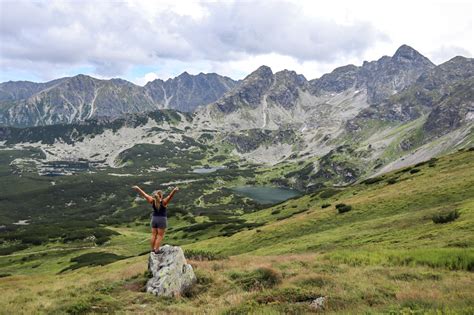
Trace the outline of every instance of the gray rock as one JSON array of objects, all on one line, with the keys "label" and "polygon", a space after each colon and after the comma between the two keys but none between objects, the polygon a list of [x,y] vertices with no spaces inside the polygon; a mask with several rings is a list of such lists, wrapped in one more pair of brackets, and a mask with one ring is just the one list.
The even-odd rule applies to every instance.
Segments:
[{"label": "gray rock", "polygon": [[312,301],[309,306],[310,306],[311,309],[316,310],[323,310],[326,308],[327,302],[327,297],[322,296]]},{"label": "gray rock", "polygon": [[183,251],[180,247],[177,246],[163,245],[158,254],[150,253],[149,260],[149,270],[153,277],[148,280],[146,287],[146,291],[154,294],[158,296],[173,297],[181,295],[184,291],[192,286],[197,280],[191,265],[187,264]]}]

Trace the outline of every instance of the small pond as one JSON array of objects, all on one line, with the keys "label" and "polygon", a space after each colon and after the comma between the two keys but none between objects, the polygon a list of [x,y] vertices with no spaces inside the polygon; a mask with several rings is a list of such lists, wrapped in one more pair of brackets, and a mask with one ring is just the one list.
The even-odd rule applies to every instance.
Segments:
[{"label": "small pond", "polygon": [[284,201],[290,198],[295,197],[300,195],[299,191],[291,189],[267,186],[239,186],[231,188],[235,193],[252,199],[259,203],[264,204],[272,204]]},{"label": "small pond", "polygon": [[215,167],[199,168],[194,168],[193,171],[195,173],[201,174],[205,174],[214,172],[218,170],[224,169],[227,167],[223,166],[219,166]]}]

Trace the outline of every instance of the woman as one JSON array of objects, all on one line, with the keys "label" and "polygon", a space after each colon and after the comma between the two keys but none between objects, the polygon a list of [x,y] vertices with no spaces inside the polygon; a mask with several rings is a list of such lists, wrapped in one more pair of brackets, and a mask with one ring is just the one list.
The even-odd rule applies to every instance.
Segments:
[{"label": "woman", "polygon": [[148,203],[152,204],[153,212],[151,222],[152,231],[151,244],[151,249],[155,254],[159,252],[160,244],[166,231],[167,225],[167,206],[173,197],[176,192],[180,190],[176,186],[167,197],[163,199],[163,195],[161,190],[155,191],[152,196],[145,193],[142,189],[137,186],[131,187],[138,192]]}]

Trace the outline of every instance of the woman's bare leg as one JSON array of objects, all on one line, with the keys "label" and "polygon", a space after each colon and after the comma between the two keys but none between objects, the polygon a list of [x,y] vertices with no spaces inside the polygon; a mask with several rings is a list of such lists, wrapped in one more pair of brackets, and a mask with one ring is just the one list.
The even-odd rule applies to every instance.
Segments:
[{"label": "woman's bare leg", "polygon": [[158,228],[152,228],[152,234],[150,243],[151,247],[152,252],[154,249],[154,245],[156,241],[158,234]]},{"label": "woman's bare leg", "polygon": [[157,228],[157,234],[156,239],[154,245],[154,250],[159,250],[161,243],[162,239],[163,240],[166,229]]}]

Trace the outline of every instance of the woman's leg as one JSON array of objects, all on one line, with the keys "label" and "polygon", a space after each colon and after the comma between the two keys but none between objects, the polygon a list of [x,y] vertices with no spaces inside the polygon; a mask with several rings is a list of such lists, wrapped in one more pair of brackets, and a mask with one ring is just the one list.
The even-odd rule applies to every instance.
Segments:
[{"label": "woman's leg", "polygon": [[158,228],[152,228],[152,234],[150,243],[151,247],[152,252],[154,249],[154,245],[156,241],[158,233]]},{"label": "woman's leg", "polygon": [[157,235],[154,246],[154,250],[159,250],[161,243],[161,242],[164,237],[164,236],[166,229],[158,228],[157,231]]}]

